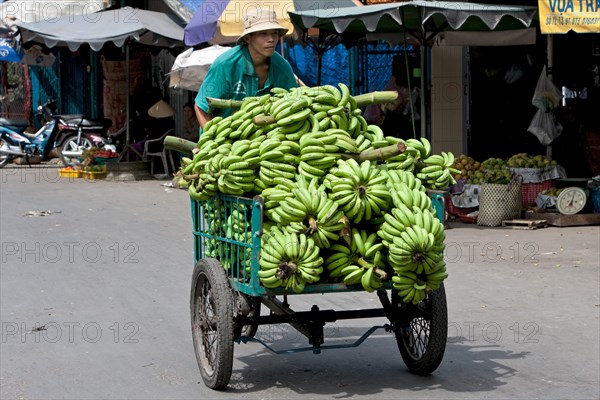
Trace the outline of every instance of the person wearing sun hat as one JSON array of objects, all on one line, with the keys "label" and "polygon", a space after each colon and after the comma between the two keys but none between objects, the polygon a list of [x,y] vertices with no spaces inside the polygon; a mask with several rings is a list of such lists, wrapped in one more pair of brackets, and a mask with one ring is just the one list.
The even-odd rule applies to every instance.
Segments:
[{"label": "person wearing sun hat", "polygon": [[278,23],[275,11],[269,9],[251,8],[243,18],[244,30],[237,42],[237,45],[217,58],[210,67],[195,99],[195,111],[201,128],[211,119],[216,116],[226,117],[232,113],[232,109],[212,109],[208,104],[206,97],[225,99],[241,100],[245,97],[265,95],[274,87],[289,89],[297,86],[297,82],[290,64],[279,54],[275,50],[280,38],[289,30]]}]

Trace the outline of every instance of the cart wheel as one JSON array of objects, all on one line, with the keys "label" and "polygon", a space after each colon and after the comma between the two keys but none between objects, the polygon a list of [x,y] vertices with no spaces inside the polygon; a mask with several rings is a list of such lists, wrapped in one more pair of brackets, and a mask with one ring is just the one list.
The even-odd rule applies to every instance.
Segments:
[{"label": "cart wheel", "polygon": [[[252,324],[250,325],[245,325],[241,328],[236,326],[235,330],[236,338],[241,336],[245,337],[254,338],[257,332],[258,328],[258,324]],[[250,317],[256,317],[260,316],[261,302],[260,297],[247,297],[248,305],[250,306],[250,310],[247,316]]]},{"label": "cart wheel", "polygon": [[444,286],[442,284],[439,289],[429,294],[427,300],[416,305],[407,305],[400,311],[401,315],[397,322],[396,339],[402,358],[409,370],[418,375],[429,375],[440,365],[445,351],[447,336],[447,304]]},{"label": "cart wheel", "polygon": [[218,390],[226,387],[229,382],[232,373],[234,337],[233,308],[233,294],[224,270],[220,263],[214,259],[200,259],[194,269],[192,281],[190,304],[193,341],[197,360],[203,381],[207,387]]}]

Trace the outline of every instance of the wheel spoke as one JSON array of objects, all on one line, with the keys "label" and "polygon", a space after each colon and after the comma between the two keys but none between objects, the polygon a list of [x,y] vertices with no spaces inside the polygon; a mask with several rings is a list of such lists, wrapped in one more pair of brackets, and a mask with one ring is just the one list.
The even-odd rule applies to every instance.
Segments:
[{"label": "wheel spoke", "polygon": [[428,345],[430,329],[429,325],[429,321],[423,318],[415,318],[407,324],[402,327],[402,339],[404,342],[411,355],[415,359],[420,359],[425,353]]}]

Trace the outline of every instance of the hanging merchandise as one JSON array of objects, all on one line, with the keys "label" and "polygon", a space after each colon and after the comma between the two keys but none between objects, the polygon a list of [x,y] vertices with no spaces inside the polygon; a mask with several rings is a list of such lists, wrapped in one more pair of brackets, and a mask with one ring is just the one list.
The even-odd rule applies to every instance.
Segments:
[{"label": "hanging merchandise", "polygon": [[548,77],[546,71],[546,67],[544,66],[540,75],[531,103],[539,109],[534,116],[530,125],[528,131],[537,137],[541,144],[547,146],[562,133],[562,127],[555,119],[553,112],[558,106],[562,97],[560,90],[556,87]]}]

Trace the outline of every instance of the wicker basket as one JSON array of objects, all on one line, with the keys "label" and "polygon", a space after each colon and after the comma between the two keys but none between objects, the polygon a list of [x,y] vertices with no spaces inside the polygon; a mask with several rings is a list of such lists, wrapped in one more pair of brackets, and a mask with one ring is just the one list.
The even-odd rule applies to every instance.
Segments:
[{"label": "wicker basket", "polygon": [[555,180],[547,180],[542,182],[536,183],[522,183],[522,203],[523,207],[528,207],[536,205],[536,200],[540,192],[545,190],[550,189],[555,187]]},{"label": "wicker basket", "polygon": [[499,184],[483,183],[481,188],[479,212],[477,224],[483,226],[490,226],[492,227],[501,225],[502,221],[516,218],[520,216],[522,200],[522,178],[517,176],[508,184]]}]

